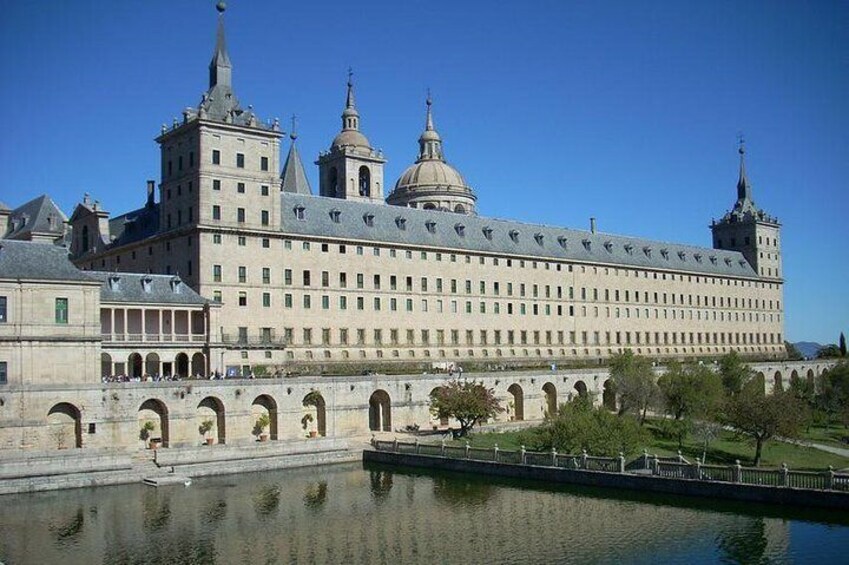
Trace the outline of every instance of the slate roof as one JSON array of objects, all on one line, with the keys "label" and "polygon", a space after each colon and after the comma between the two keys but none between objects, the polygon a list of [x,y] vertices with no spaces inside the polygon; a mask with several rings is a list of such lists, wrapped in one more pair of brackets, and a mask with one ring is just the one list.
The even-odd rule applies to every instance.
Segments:
[{"label": "slate roof", "polygon": [[68,258],[68,250],[64,247],[46,243],[39,243],[26,241],[0,240],[0,279],[27,279],[94,282],[94,279],[73,265]]},{"label": "slate roof", "polygon": [[[85,271],[94,279],[101,282],[101,302],[133,303],[195,305],[203,305],[208,301],[198,294],[184,282],[174,275],[165,275],[130,273],[114,273],[102,271]],[[143,279],[149,280],[149,290],[145,290]],[[110,277],[117,277],[117,285],[110,283]],[[179,281],[179,292],[175,291],[174,283]]]},{"label": "slate roof", "polygon": [[[48,195],[42,195],[11,211],[10,216],[9,231],[3,237],[10,239],[24,239],[26,235],[34,232],[45,233],[55,233],[57,237],[62,235],[65,231],[64,222],[68,221],[67,217]],[[53,225],[49,224],[51,216],[53,220]]]},{"label": "slate roof", "polygon": [[146,206],[126,213],[109,220],[109,235],[111,242],[104,242],[108,245],[120,246],[145,239],[156,234],[159,229],[159,202],[150,206]]},{"label": "slate roof", "polygon": [[308,195],[312,193],[294,138],[293,139],[281,175],[281,190],[285,192],[303,194]]},{"label": "slate roof", "polygon": [[[300,235],[427,247],[581,262],[607,264],[617,266],[681,271],[702,274],[757,278],[756,273],[740,252],[648,240],[639,238],[459,214],[287,193],[281,194],[281,223],[283,232]],[[302,209],[304,220],[297,219],[295,209]]]}]

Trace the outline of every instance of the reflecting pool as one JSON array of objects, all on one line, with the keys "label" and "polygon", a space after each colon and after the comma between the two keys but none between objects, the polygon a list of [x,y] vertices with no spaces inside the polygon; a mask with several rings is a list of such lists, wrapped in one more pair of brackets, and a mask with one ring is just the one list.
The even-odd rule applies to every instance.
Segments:
[{"label": "reflecting pool", "polygon": [[0,561],[8,565],[62,563],[108,564],[281,563],[667,563],[760,562],[844,563],[849,550],[849,517],[840,513],[723,502],[440,473],[412,471],[393,467],[351,464],[197,479],[190,487],[174,486],[157,488],[135,485],[0,497]]}]

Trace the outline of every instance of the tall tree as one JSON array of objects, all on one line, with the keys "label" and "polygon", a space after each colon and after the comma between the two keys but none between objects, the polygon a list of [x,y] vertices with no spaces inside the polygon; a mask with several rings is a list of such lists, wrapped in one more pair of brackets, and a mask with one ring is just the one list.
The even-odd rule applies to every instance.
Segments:
[{"label": "tall tree", "polygon": [[745,389],[729,401],[729,406],[726,412],[727,424],[733,427],[738,435],[747,437],[755,443],[754,465],[759,467],[762,457],[762,450],[765,443],[777,436],[792,438],[797,437],[805,422],[807,415],[806,406],[790,391],[774,393],[770,395],[764,395],[752,389]]},{"label": "tall tree", "polygon": [[847,349],[845,336],[843,332],[841,332],[839,338],[839,346],[838,344],[840,355],[841,357],[845,357],[847,352]]},{"label": "tall tree", "polygon": [[635,355],[629,348],[622,353],[612,356],[610,360],[610,375],[615,385],[617,393],[620,397],[620,415],[632,410],[640,414],[640,424],[644,423],[648,408],[659,402],[660,397],[651,361],[647,358]]},{"label": "tall tree", "polygon": [[493,389],[487,388],[480,382],[454,379],[433,390],[430,395],[430,410],[437,418],[455,418],[460,424],[459,436],[464,437],[477,424],[493,417],[504,410],[496,397]]},{"label": "tall tree", "polygon": [[743,389],[745,384],[751,380],[754,374],[752,370],[746,365],[736,351],[732,351],[722,357],[719,361],[719,374],[724,388],[729,396],[737,396]]},{"label": "tall tree", "polygon": [[788,341],[784,342],[787,355],[787,359],[791,361],[796,361],[801,360],[805,357],[801,353],[796,346]]},{"label": "tall tree", "polygon": [[721,377],[708,367],[693,363],[681,364],[673,360],[667,364],[665,372],[659,377],[657,382],[665,411],[674,418],[674,422],[668,422],[670,430],[677,436],[679,447],[683,447],[683,442],[696,419],[709,420],[716,417],[724,397]]},{"label": "tall tree", "polygon": [[818,350],[817,354],[817,358],[834,358],[842,356],[838,345],[834,344],[828,344],[823,346]]}]

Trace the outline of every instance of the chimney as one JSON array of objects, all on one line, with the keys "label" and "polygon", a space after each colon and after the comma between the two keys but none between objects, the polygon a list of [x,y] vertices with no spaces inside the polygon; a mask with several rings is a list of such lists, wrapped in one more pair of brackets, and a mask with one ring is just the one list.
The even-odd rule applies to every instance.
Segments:
[{"label": "chimney", "polygon": [[154,203],[154,199],[155,181],[153,180],[147,180],[147,207],[152,207]]},{"label": "chimney", "polygon": [[594,217],[590,217],[590,229],[591,233],[595,234],[596,232],[596,218]]}]

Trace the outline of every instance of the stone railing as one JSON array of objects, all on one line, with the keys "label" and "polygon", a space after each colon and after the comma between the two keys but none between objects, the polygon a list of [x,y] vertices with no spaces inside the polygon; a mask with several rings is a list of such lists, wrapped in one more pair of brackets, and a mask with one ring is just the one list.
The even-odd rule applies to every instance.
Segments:
[{"label": "stone railing", "polygon": [[548,452],[527,451],[523,445],[518,451],[501,449],[496,445],[492,448],[481,448],[471,447],[468,441],[464,446],[448,445],[444,439],[440,444],[378,440],[373,438],[371,444],[378,451],[490,462],[504,464],[536,466],[609,473],[646,475],[670,479],[731,483],[746,485],[849,492],[849,473],[835,472],[831,466],[823,472],[792,471],[785,465],[777,469],[743,467],[739,461],[729,466],[703,464],[697,459],[693,464],[681,456],[669,458],[650,456],[645,452],[639,457],[627,463],[622,452],[616,457],[601,457],[588,455],[586,451],[576,455],[559,453],[554,449]]},{"label": "stone railing", "polygon": [[119,343],[182,343],[187,342],[202,343],[206,341],[206,334],[179,334],[175,333],[169,334],[153,334],[131,333],[104,333],[102,336],[102,342]]}]

